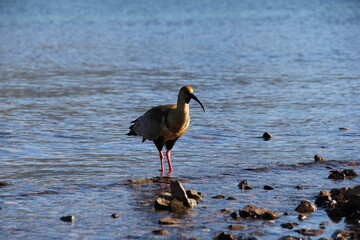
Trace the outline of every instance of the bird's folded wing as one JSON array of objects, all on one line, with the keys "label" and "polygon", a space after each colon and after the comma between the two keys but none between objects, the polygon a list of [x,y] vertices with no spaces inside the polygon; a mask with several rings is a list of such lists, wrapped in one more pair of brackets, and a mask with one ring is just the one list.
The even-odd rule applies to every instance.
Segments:
[{"label": "bird's folded wing", "polygon": [[134,124],[134,130],[136,134],[148,140],[154,140],[159,137],[161,130],[161,123],[162,119],[165,115],[164,110],[161,106],[157,107],[152,108],[139,117]]}]

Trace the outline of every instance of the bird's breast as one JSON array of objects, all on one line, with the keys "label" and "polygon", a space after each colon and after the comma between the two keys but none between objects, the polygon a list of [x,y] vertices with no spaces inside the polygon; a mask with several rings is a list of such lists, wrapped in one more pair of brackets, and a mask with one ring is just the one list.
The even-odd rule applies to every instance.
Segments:
[{"label": "bird's breast", "polygon": [[165,121],[166,119],[163,121],[161,129],[162,129],[161,134],[166,142],[167,139],[168,140],[176,139],[177,138],[184,134],[187,130],[189,126],[190,120],[190,118],[188,118],[183,121],[174,122],[167,122]]}]

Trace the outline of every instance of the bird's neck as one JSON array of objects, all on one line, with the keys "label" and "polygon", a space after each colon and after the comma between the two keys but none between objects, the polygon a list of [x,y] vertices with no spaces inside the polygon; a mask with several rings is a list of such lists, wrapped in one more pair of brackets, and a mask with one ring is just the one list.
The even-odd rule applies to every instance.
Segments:
[{"label": "bird's neck", "polygon": [[185,101],[183,101],[179,100],[175,108],[171,110],[168,116],[167,122],[168,122],[170,130],[174,132],[182,131],[180,130],[182,129],[187,128],[190,119],[189,110],[189,104],[185,103]]}]

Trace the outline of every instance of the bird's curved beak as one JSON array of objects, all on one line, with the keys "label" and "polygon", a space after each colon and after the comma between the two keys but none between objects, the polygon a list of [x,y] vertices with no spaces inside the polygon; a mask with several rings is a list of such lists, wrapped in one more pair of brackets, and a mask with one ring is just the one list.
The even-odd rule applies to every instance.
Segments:
[{"label": "bird's curved beak", "polygon": [[190,95],[191,99],[193,99],[197,102],[199,103],[202,108],[204,112],[205,113],[206,113],[205,109],[201,102],[200,101],[195,95],[191,93]]}]

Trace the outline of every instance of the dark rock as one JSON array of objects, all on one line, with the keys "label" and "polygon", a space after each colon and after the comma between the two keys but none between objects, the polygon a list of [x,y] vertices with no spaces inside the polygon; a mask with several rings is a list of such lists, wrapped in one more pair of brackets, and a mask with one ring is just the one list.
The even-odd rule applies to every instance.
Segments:
[{"label": "dark rock", "polygon": [[272,136],[269,132],[265,132],[262,137],[263,137],[264,140],[270,140],[268,139],[272,138]]},{"label": "dark rock", "polygon": [[360,239],[360,233],[354,232],[355,231],[342,230],[338,230],[333,233],[332,238],[335,240],[356,240]]},{"label": "dark rock", "polygon": [[273,190],[274,188],[274,187],[266,185],[263,187],[265,190]]},{"label": "dark rock", "polygon": [[226,200],[235,200],[237,199],[233,197],[230,197],[226,198]]},{"label": "dark rock", "polygon": [[346,177],[351,177],[349,178],[357,176],[358,174],[352,169],[344,169],[343,168],[342,173],[344,173]]},{"label": "dark rock", "polygon": [[121,216],[117,213],[114,213],[110,216],[113,218],[119,218]]},{"label": "dark rock", "polygon": [[0,187],[8,186],[9,184],[9,183],[4,181],[0,181]]},{"label": "dark rock", "polygon": [[223,195],[217,195],[210,198],[217,199],[223,199],[226,197]]},{"label": "dark rock", "polygon": [[321,238],[317,240],[331,240],[331,239],[324,237]]},{"label": "dark rock", "polygon": [[76,218],[74,216],[68,215],[70,216],[64,216],[60,218],[61,221],[68,222],[75,222]]},{"label": "dark rock", "polygon": [[292,229],[296,226],[299,225],[298,223],[294,222],[292,223],[285,223],[281,224],[282,229],[283,228]]},{"label": "dark rock", "polygon": [[302,228],[304,229],[299,229],[294,231],[305,236],[317,236],[322,234],[326,231],[323,229],[316,229]]},{"label": "dark rock", "polygon": [[332,170],[329,172],[331,172],[329,176],[328,177],[329,179],[340,180],[345,179],[345,174],[337,170]]},{"label": "dark rock", "polygon": [[350,129],[345,127],[340,127],[339,130],[348,131]]},{"label": "dark rock", "polygon": [[262,218],[265,220],[273,220],[281,217],[280,216],[280,215],[270,210],[252,205],[246,205],[243,209],[239,211],[240,216],[243,218]]},{"label": "dark rock", "polygon": [[163,197],[157,197],[154,203],[154,206],[155,210],[168,210],[170,209],[170,205],[171,201],[170,200]]},{"label": "dark rock", "polygon": [[165,217],[165,218],[160,219],[158,223],[161,224],[168,225],[172,224],[176,224],[180,223],[180,220],[169,217]]},{"label": "dark rock", "polygon": [[229,215],[234,219],[239,219],[240,217],[240,215],[235,212],[233,212]]},{"label": "dark rock", "polygon": [[343,214],[342,210],[339,208],[336,208],[332,209],[326,209],[326,212],[331,220],[334,222],[340,222],[342,220]]},{"label": "dark rock", "polygon": [[250,186],[249,186],[246,180],[242,180],[244,181],[241,181],[238,185],[239,188],[245,190],[247,190],[254,189]]},{"label": "dark rock", "polygon": [[329,208],[336,207],[334,206],[338,203],[336,201],[332,199],[330,192],[326,191],[327,190],[322,190],[317,197],[315,201],[315,203],[318,207]]},{"label": "dark rock", "polygon": [[297,206],[295,210],[301,213],[311,213],[316,211],[316,206],[309,201],[307,200],[302,200],[298,206]]},{"label": "dark rock", "polygon": [[229,231],[230,230],[239,230],[244,229],[247,227],[244,225],[232,225],[234,224],[228,226]]},{"label": "dark rock", "polygon": [[305,240],[305,239],[292,236],[284,236],[282,237],[281,237],[277,240]]},{"label": "dark rock", "polygon": [[296,189],[300,190],[304,189],[304,186],[300,185],[298,185],[294,188],[298,188]]},{"label": "dark rock", "polygon": [[299,214],[298,216],[298,220],[303,221],[308,220],[308,217],[307,216],[303,214]]},{"label": "dark rock", "polygon": [[186,193],[188,197],[189,198],[197,200],[202,200],[202,198],[197,191],[193,190],[187,190]]},{"label": "dark rock", "polygon": [[165,235],[169,234],[169,231],[163,229],[160,229],[152,231],[154,233],[152,234],[159,235]]},{"label": "dark rock", "polygon": [[317,161],[326,161],[326,159],[321,156],[317,154],[314,156],[314,160]]},{"label": "dark rock", "polygon": [[216,239],[219,240],[235,240],[239,239],[235,236],[225,232],[223,232],[219,234]]}]

